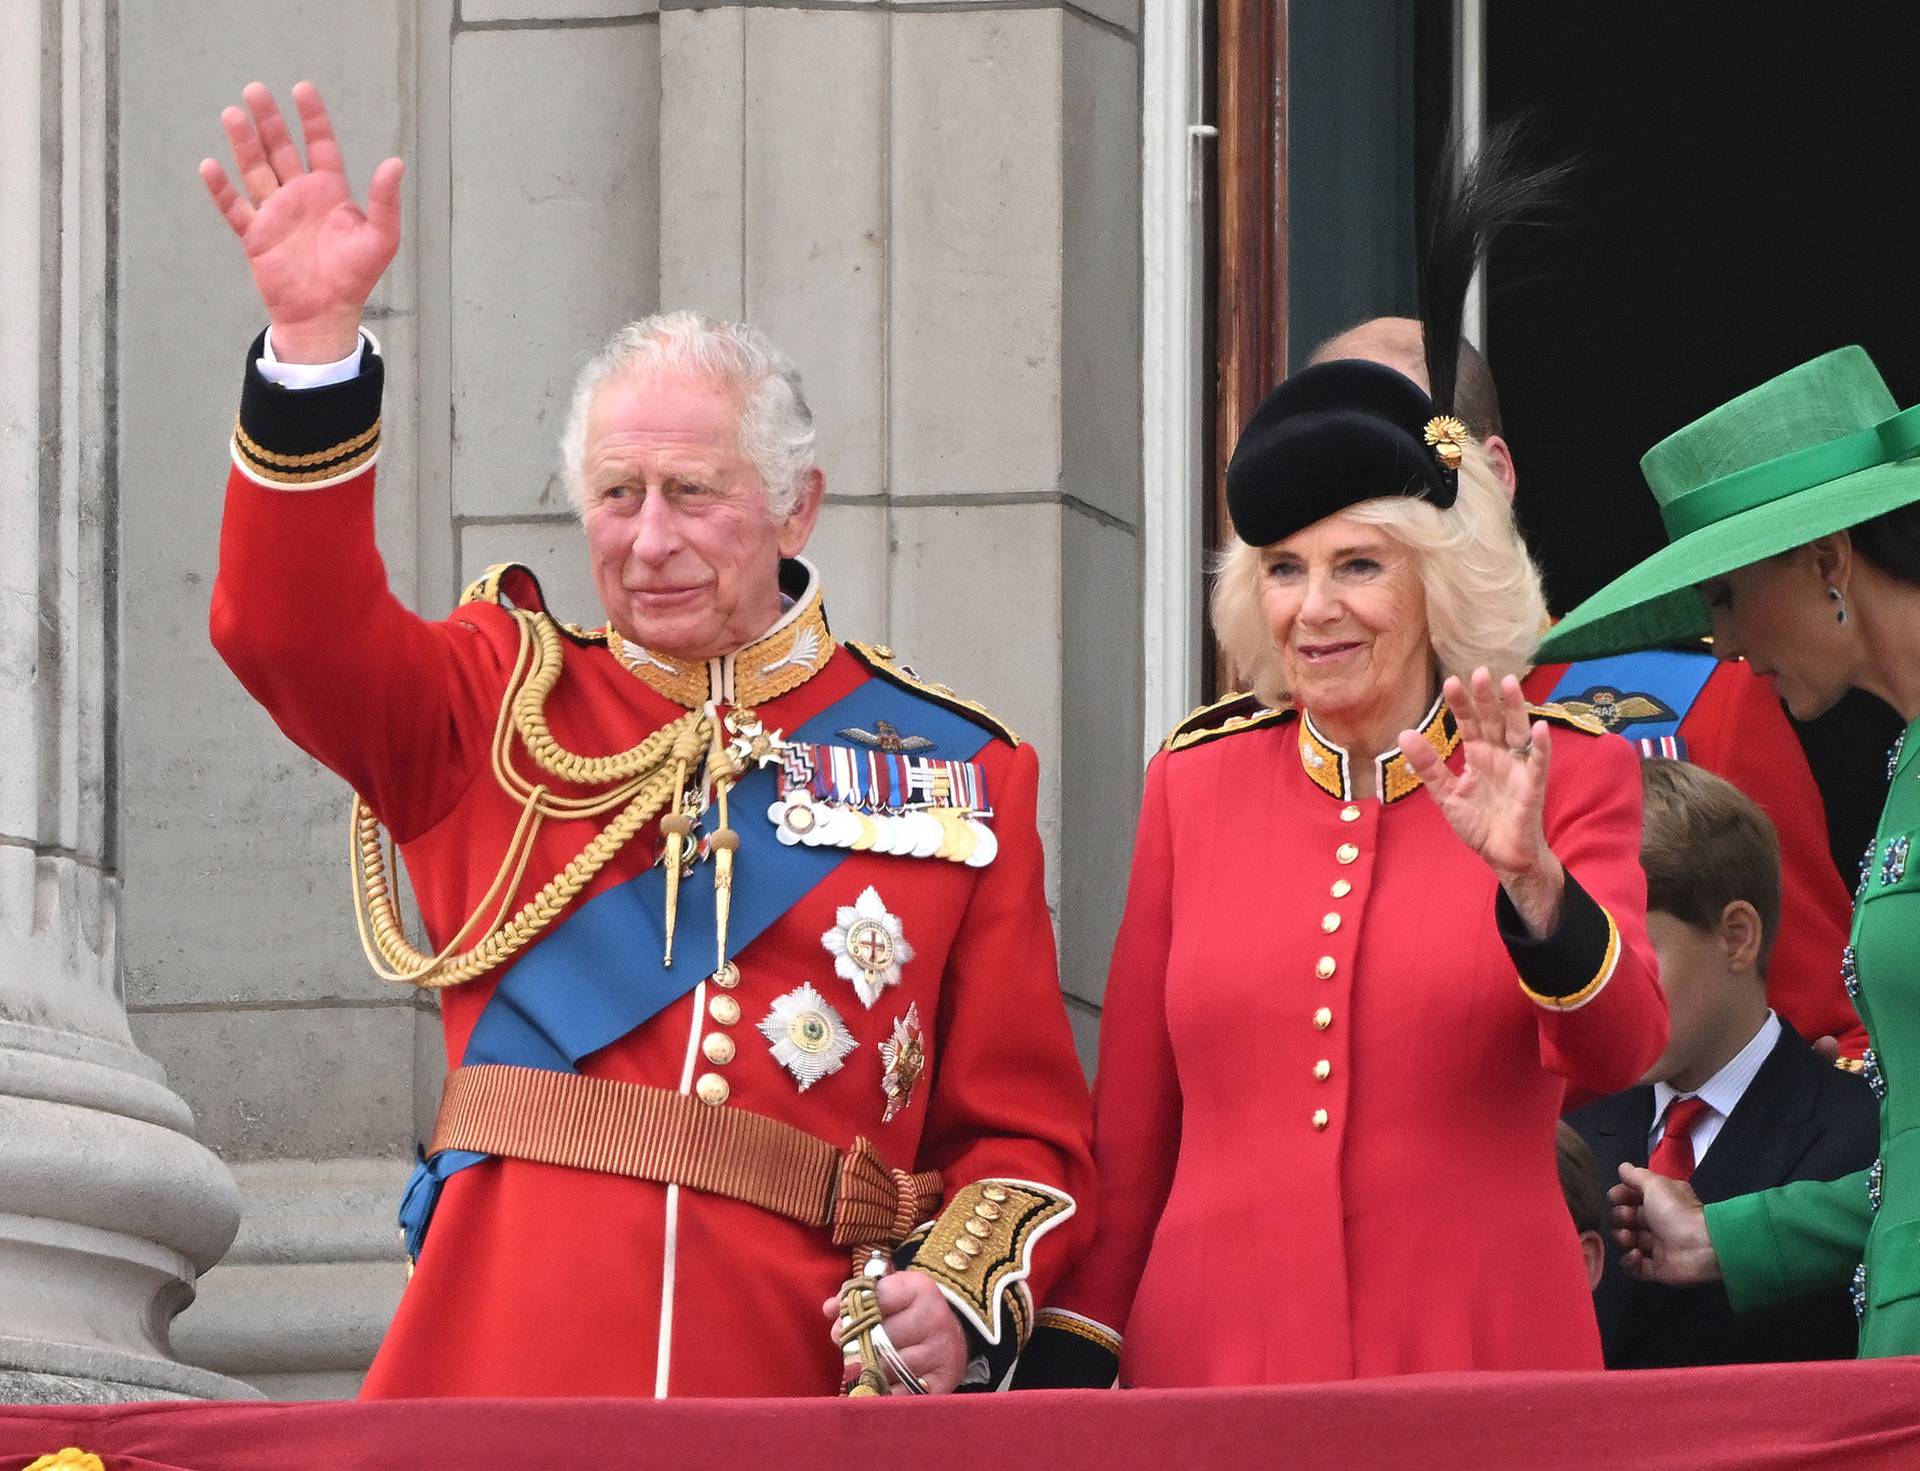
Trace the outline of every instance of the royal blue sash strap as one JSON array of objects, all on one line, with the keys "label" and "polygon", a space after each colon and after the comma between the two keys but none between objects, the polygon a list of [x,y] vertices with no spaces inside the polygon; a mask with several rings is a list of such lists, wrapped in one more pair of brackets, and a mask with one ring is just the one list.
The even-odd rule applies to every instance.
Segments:
[{"label": "royal blue sash strap", "polygon": [[445,1181],[451,1174],[486,1160],[489,1156],[468,1151],[444,1150],[428,1159],[417,1149],[417,1161],[404,1187],[397,1218],[404,1235],[405,1249],[410,1260],[417,1260],[429,1224]]},{"label": "royal blue sash strap", "polygon": [[[665,871],[657,865],[578,906],[507,970],[476,1023],[463,1057],[464,1064],[500,1063],[573,1072],[584,1057],[626,1036],[697,986],[714,969],[716,929],[710,866],[703,866],[681,885],[673,967],[663,966]],[[729,959],[736,955],[851,856],[849,850],[782,845],[766,812],[778,795],[772,766],[751,771],[729,795],[730,818],[740,837],[728,931]],[[991,734],[965,717],[881,679],[871,678],[786,737],[796,741],[843,745],[842,728],[878,729],[881,721],[934,743],[919,754],[969,761],[991,741]],[[487,1156],[449,1150],[417,1165],[406,1187],[401,1217],[415,1251],[445,1177]]]},{"label": "royal blue sash strap", "polygon": [[[1549,701],[1595,706],[1594,713],[1616,732],[1640,743],[1643,751],[1663,738],[1674,738],[1676,752],[1684,756],[1684,747],[1678,744],[1678,729],[1717,666],[1712,654],[1695,650],[1654,649],[1571,663],[1549,697]],[[1602,692],[1616,704],[1614,710],[1593,697]]]}]

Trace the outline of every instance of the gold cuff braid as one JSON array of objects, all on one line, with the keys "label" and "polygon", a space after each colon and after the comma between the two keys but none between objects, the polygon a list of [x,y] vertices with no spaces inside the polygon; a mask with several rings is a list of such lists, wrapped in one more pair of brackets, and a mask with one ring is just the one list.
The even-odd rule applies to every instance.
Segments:
[{"label": "gold cuff braid", "polygon": [[[437,954],[427,955],[407,939],[397,905],[390,843],[383,846],[379,820],[356,793],[352,809],[352,857],[356,921],[367,960],[381,978],[440,990],[474,978],[502,964],[550,924],[627,842],[675,798],[674,765],[695,766],[712,739],[712,720],[701,711],[689,712],[626,751],[605,757],[580,756],[557,744],[545,716],[546,700],[563,671],[563,642],[555,622],[543,613],[515,608],[511,613],[520,634],[515,664],[502,699],[491,748],[492,772],[503,793],[521,805],[521,816],[493,882],[474,909]],[[584,849],[509,919],[508,910],[524,876],[543,819],[579,820],[620,809]],[[591,797],[555,797],[545,783],[529,783],[514,767],[515,735],[522,750],[546,775],[576,786],[612,785]],[[457,954],[455,948],[479,927],[483,938]]]},{"label": "gold cuff braid", "polygon": [[914,1257],[913,1265],[933,1276],[953,1303],[989,1343],[1001,1342],[1003,1303],[1018,1343],[1022,1342],[1031,1325],[1031,1312],[1024,1294],[1016,1291],[1030,1272],[1032,1250],[1037,1237],[1072,1214],[1074,1202],[1064,1193],[1031,1183],[988,1178],[960,1189],[933,1225]]},{"label": "gold cuff braid", "polygon": [[1118,1357],[1121,1350],[1122,1340],[1119,1334],[1096,1321],[1077,1314],[1054,1308],[1044,1308],[1037,1314],[1037,1326],[1067,1333],[1080,1338],[1106,1352]]}]

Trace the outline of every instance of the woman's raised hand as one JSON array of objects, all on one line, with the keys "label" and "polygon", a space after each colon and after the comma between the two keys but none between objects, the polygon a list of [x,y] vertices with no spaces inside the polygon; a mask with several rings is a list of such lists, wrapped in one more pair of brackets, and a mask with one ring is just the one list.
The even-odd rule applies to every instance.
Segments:
[{"label": "woman's raised hand", "polygon": [[328,114],[316,88],[304,81],[293,88],[308,154],[304,164],[277,102],[265,86],[256,82],[244,88],[245,109],[229,106],[221,115],[242,185],[238,188],[217,159],[203,159],[198,171],[217,207],[242,244],[270,321],[275,355],[288,362],[333,362],[354,351],[365,304],[399,246],[401,160],[389,157],[373,172],[364,213],[354,201]]},{"label": "woman's raised hand", "polygon": [[1532,721],[1517,679],[1507,675],[1497,686],[1484,666],[1466,683],[1451,675],[1444,683],[1444,697],[1455,718],[1462,740],[1464,767],[1456,774],[1418,731],[1403,731],[1397,739],[1400,749],[1459,837],[1491,866],[1531,933],[1541,937],[1555,929],[1564,887],[1564,872],[1545,839],[1543,815],[1552,738],[1546,722]]}]

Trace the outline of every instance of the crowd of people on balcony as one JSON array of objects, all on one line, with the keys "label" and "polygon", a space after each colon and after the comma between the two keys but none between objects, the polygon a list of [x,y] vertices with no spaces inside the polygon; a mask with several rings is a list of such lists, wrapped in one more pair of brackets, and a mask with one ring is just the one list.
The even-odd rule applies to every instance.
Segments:
[{"label": "crowd of people on balcony", "polygon": [[[938,1393],[977,1388],[1292,1384],[1453,1369],[1580,1369],[1897,1353],[1920,1349],[1920,1257],[1904,1232],[1920,1175],[1904,1158],[1905,1032],[1920,929],[1918,742],[1889,756],[1887,806],[1852,900],[1830,860],[1819,792],[1792,728],[1857,687],[1920,717],[1920,410],[1901,413],[1864,351],[1843,348],[1763,383],[1654,445],[1642,463],[1671,543],[1555,623],[1512,506],[1521,478],[1488,362],[1462,336],[1463,299],[1488,237],[1543,181],[1514,167],[1505,134],[1437,186],[1419,319],[1377,318],[1339,336],[1261,402],[1233,448],[1210,613],[1220,649],[1247,687],[1183,720],[1148,766],[1089,1100],[1058,991],[1031,748],[982,708],[827,625],[820,575],[801,557],[826,490],[799,372],[754,328],[673,312],[625,326],[583,370],[562,452],[607,623],[587,630],[551,618],[527,568],[492,568],[448,619],[423,619],[390,592],[373,537],[383,369],[365,304],[399,244],[401,164],[388,159],[357,206],[318,93],[296,87],[306,155],[264,87],[223,115],[239,178],[209,159],[201,175],[243,248],[269,324],[248,352],[211,617],[219,651],[291,739],[353,787],[360,930],[376,969],[437,996],[451,1076],[401,1211],[416,1270],[368,1382],[369,1395]],[[412,880],[425,941],[409,939],[392,849]]]}]

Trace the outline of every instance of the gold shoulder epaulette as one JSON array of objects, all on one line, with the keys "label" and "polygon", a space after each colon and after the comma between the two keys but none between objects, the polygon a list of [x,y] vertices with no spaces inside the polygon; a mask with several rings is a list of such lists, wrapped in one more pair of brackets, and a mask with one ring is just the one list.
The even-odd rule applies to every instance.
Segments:
[{"label": "gold shoulder epaulette", "polygon": [[902,662],[889,646],[847,640],[843,645],[869,671],[895,685],[913,692],[978,724],[1011,745],[1018,746],[1021,740],[1012,729],[982,706],[959,695],[947,686],[922,678],[909,666]]},{"label": "gold shoulder epaulette", "polygon": [[[510,562],[493,565],[465,588],[459,600],[460,605],[483,602],[506,608],[516,608],[550,618],[537,577],[530,567],[523,564]],[[584,644],[607,643],[606,628],[588,630],[570,622],[552,619],[554,625],[575,642]]]},{"label": "gold shoulder epaulette", "polygon": [[1177,751],[1215,739],[1290,718],[1296,713],[1291,706],[1275,708],[1263,705],[1253,693],[1244,691],[1231,694],[1215,702],[1197,707],[1175,726],[1162,743],[1162,751]]},{"label": "gold shoulder epaulette", "polygon": [[1606,725],[1596,717],[1573,710],[1557,703],[1529,705],[1529,711],[1533,717],[1581,731],[1591,735],[1604,735],[1608,733]]}]

